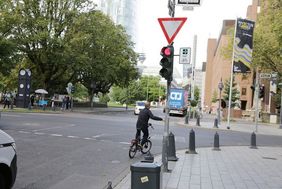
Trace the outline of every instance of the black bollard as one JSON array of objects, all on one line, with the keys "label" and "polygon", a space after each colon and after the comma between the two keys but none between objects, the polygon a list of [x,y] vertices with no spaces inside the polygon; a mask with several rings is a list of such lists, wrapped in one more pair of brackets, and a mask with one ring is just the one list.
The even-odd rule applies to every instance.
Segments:
[{"label": "black bollard", "polygon": [[214,123],[214,128],[218,128],[218,120],[219,119],[215,118]]},{"label": "black bollard", "polygon": [[185,117],[185,124],[189,124],[189,114],[187,113]]},{"label": "black bollard", "polygon": [[185,152],[187,153],[192,154],[197,154],[197,152],[195,150],[195,133],[193,129],[191,129],[189,136],[189,150]]},{"label": "black bollard", "polygon": [[112,182],[110,180],[107,185],[107,189],[113,189],[112,186]]},{"label": "black bollard", "polygon": [[170,161],[177,161],[178,159],[176,156],[175,144],[175,140],[174,135],[171,131],[169,135],[168,138],[169,136],[168,140],[169,138],[168,145],[168,156],[167,160]]},{"label": "black bollard", "polygon": [[250,148],[253,149],[257,149],[256,142],[256,134],[253,132],[251,136],[251,144]]},{"label": "black bollard", "polygon": [[220,151],[221,150],[219,146],[219,136],[217,132],[216,132],[214,136],[214,145],[213,150],[218,151]]},{"label": "black bollard", "polygon": [[196,122],[196,126],[200,126],[200,116],[198,114]]}]

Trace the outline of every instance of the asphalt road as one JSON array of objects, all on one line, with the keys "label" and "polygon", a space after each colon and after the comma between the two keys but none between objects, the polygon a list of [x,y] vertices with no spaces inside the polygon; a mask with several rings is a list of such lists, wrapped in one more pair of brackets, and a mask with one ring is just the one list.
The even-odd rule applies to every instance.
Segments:
[{"label": "asphalt road", "polygon": [[[138,154],[136,158],[131,161],[128,157],[128,149],[130,140],[135,136],[135,125],[137,118],[131,111],[126,112],[119,112],[87,114],[72,113],[58,114],[5,113],[2,113],[0,128],[12,136],[16,141],[18,153],[18,173],[14,189],[65,189],[74,188],[87,189],[91,188],[96,189],[101,189],[106,185],[109,180],[115,181],[126,175],[131,164],[143,158],[143,155]],[[170,130],[175,135],[176,149],[184,149],[188,147],[189,135],[190,129],[184,126],[180,126],[176,123],[184,119],[180,117],[170,117]],[[221,145],[250,145],[250,134],[233,131],[219,131]],[[157,155],[161,153],[162,137],[164,130],[164,122],[151,121],[155,129],[150,131],[153,144],[152,154]],[[213,143],[214,131],[200,128],[195,129],[197,147],[210,147]],[[282,146],[282,137],[274,136],[266,136],[260,135],[257,142],[259,145]],[[153,110],[153,114],[164,117],[164,115],[160,109]]]}]

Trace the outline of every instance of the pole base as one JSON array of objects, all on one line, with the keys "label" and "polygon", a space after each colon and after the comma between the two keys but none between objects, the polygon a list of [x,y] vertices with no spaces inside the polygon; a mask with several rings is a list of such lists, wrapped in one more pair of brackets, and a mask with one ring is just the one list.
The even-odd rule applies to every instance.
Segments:
[{"label": "pole base", "polygon": [[221,149],[216,147],[215,147],[211,150],[216,151],[221,151]]},{"label": "pole base", "polygon": [[170,161],[178,161],[179,158],[175,156],[176,157],[168,157],[167,160]]},{"label": "pole base", "polygon": [[250,146],[250,149],[258,149],[257,146]]},{"label": "pole base", "polygon": [[184,153],[189,154],[199,154],[195,151],[187,151]]}]

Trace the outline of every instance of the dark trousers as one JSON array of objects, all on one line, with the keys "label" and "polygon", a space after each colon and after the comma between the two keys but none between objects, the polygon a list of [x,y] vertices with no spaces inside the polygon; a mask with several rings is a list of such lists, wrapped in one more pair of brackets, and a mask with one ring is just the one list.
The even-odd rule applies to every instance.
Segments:
[{"label": "dark trousers", "polygon": [[141,136],[140,138],[141,132],[142,130],[143,136],[141,144],[142,145],[147,141],[149,134],[148,127],[145,128],[139,129],[137,129],[136,133],[136,137],[134,137],[138,140],[140,140]]}]

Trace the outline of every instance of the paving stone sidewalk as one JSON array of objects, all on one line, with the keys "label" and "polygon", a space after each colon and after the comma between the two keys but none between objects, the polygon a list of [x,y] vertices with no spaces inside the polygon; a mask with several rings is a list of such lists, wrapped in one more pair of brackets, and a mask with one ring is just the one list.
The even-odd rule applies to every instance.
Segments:
[{"label": "paving stone sidewalk", "polygon": [[[240,188],[244,189],[248,188],[259,189],[282,189],[282,147],[258,147],[258,149],[252,149],[246,146],[235,146],[231,147],[221,147],[221,151],[215,151],[210,148],[200,148],[196,149],[198,154],[186,154],[185,151],[177,151],[177,157],[180,159],[176,162],[169,161],[169,169],[172,169],[171,173],[162,172],[163,178],[162,180],[163,184],[163,189],[231,189]],[[117,184],[114,189],[131,189],[131,172],[126,177]],[[155,162],[161,162],[161,157],[155,157]]]}]

